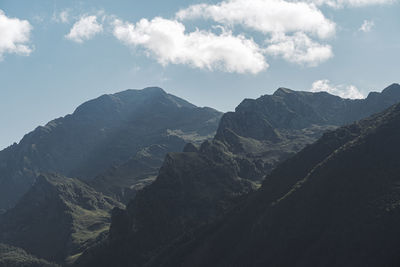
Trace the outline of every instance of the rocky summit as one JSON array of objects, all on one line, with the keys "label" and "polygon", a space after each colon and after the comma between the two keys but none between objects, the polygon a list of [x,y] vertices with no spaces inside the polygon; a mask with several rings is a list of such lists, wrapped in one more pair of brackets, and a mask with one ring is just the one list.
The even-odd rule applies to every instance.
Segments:
[{"label": "rocky summit", "polygon": [[[199,108],[182,99],[167,93],[160,88],[152,87],[141,90],[127,90],[116,94],[100,96],[81,105],[70,115],[53,120],[44,126],[40,126],[28,134],[17,144],[11,146],[0,152],[0,209],[7,209],[15,205],[19,199],[34,183],[37,176],[43,172],[53,172],[87,181],[100,176],[99,180],[93,184],[104,192],[122,199],[126,198],[123,192],[127,191],[136,184],[138,179],[152,178],[156,176],[166,152],[181,151],[187,142],[201,142],[208,138],[212,138],[217,128],[221,113],[211,108]],[[102,183],[110,174],[110,170],[138,157],[142,165],[150,165],[151,172],[147,167],[141,174],[139,165],[130,181],[122,184],[123,188],[117,187],[113,184]]]}]

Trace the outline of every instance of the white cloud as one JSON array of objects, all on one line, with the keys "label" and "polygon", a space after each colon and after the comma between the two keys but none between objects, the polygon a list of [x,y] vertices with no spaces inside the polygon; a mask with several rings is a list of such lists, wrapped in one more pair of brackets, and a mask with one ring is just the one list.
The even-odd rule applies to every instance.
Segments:
[{"label": "white cloud", "polygon": [[307,2],[311,2],[316,4],[317,5],[326,5],[334,8],[355,7],[355,8],[376,5],[383,5],[392,4],[399,0],[310,0]]},{"label": "white cloud", "polygon": [[271,55],[278,56],[282,56],[286,61],[299,64],[304,64],[310,66],[315,66],[322,62],[323,62],[334,56],[330,45],[323,45],[313,41],[305,34],[300,32],[298,32],[293,35],[289,36],[282,34],[277,34],[273,35],[271,39],[266,41],[271,44],[265,49],[266,53]]},{"label": "white cloud", "polygon": [[79,21],[76,22],[73,26],[70,31],[65,37],[70,40],[76,42],[81,43],[86,40],[88,40],[92,38],[97,34],[103,31],[103,26],[97,22],[97,16],[82,16]]},{"label": "white cloud", "polygon": [[359,29],[359,31],[368,32],[370,32],[374,26],[375,26],[374,21],[363,20],[365,21],[363,23]]},{"label": "white cloud", "polygon": [[311,92],[319,92],[324,91],[329,93],[335,95],[339,96],[343,98],[357,99],[361,99],[365,97],[363,95],[355,86],[351,85],[346,86],[344,85],[340,85],[334,86],[330,84],[330,81],[325,79],[326,80],[319,80],[315,81],[312,85]]},{"label": "white cloud", "polygon": [[0,60],[4,59],[3,58],[4,54],[8,53],[12,53],[20,55],[28,55],[32,52],[32,48],[29,47],[28,43],[30,39],[30,34],[32,27],[30,23],[26,20],[21,20],[17,18],[10,18],[6,16],[4,12],[0,8]]},{"label": "white cloud", "polygon": [[267,36],[267,48],[263,50],[267,55],[280,56],[287,61],[294,63],[310,66],[314,66],[333,57],[333,54],[331,46],[318,43],[310,38],[311,35],[317,38],[324,39],[334,36],[336,26],[334,22],[326,18],[323,14],[313,3],[279,0],[226,0],[216,4],[201,4],[193,5],[176,13],[176,18],[180,20],[191,19],[210,19],[227,27],[232,27],[237,25],[260,32]]},{"label": "white cloud", "polygon": [[248,28],[265,33],[291,33],[299,31],[315,35],[321,38],[332,37],[335,33],[335,23],[326,18],[320,10],[312,3],[298,2],[290,2],[282,0],[228,0],[217,4],[198,4],[179,11],[176,15],[179,20],[200,18],[207,19],[211,19],[219,23],[230,26],[235,25],[242,25]]},{"label": "white cloud", "polygon": [[223,30],[221,34],[217,35],[209,31],[196,30],[189,33],[185,33],[185,27],[182,23],[175,20],[169,20],[158,17],[150,21],[146,19],[142,19],[135,24],[125,23],[119,20],[115,20],[114,25],[114,36],[127,45],[134,47],[141,46],[162,65],[166,65],[170,63],[177,64],[184,64],[203,69],[215,70],[216,69],[229,72],[246,73],[258,73],[269,67],[259,47],[253,40],[247,39],[241,35],[233,36],[232,32]]}]

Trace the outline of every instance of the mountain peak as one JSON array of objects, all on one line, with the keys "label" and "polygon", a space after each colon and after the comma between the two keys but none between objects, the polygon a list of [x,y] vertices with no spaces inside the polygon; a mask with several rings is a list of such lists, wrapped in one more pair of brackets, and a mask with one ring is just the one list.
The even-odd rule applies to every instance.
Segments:
[{"label": "mountain peak", "polygon": [[145,92],[158,93],[162,93],[166,94],[166,93],[162,88],[158,87],[147,87],[141,90],[141,91]]},{"label": "mountain peak", "polygon": [[132,97],[147,96],[164,95],[168,95],[168,93],[166,91],[159,87],[145,87],[147,88],[139,89],[128,89],[112,94],[107,94],[104,96],[123,98]]},{"label": "mountain peak", "polygon": [[287,88],[281,87],[277,89],[273,94],[273,95],[278,96],[282,96],[288,94],[294,93],[296,91]]},{"label": "mountain peak", "polygon": [[398,94],[400,94],[400,85],[398,83],[394,83],[384,89],[383,91],[382,89],[382,94],[395,94],[393,93]]}]

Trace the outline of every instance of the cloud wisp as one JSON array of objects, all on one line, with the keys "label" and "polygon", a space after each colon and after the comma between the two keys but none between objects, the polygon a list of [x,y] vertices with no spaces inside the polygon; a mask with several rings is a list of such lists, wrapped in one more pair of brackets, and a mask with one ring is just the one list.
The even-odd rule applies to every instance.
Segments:
[{"label": "cloud wisp", "polygon": [[26,20],[21,20],[17,18],[10,18],[6,16],[4,12],[0,8],[0,61],[2,61],[5,54],[12,54],[23,55],[27,56],[32,52],[32,48],[29,46],[30,36],[31,32],[33,28],[31,24]]},{"label": "cloud wisp", "polygon": [[310,92],[327,92],[331,94],[339,96],[343,98],[352,99],[361,99],[365,98],[364,96],[355,86],[351,85],[332,85],[329,80],[325,79],[323,80],[318,80],[313,83]]},{"label": "cloud wisp", "polygon": [[240,73],[252,73],[254,74],[266,69],[268,65],[262,52],[258,45],[252,39],[247,39],[241,35],[233,35],[232,32],[223,30],[221,34],[216,34],[210,31],[197,30],[187,33],[184,25],[178,21],[157,17],[151,20],[143,19],[135,24],[115,20],[113,33],[116,38],[125,44],[132,47],[143,47],[149,56],[154,57],[161,65],[174,64],[183,64],[202,69],[217,70]]},{"label": "cloud wisp", "polygon": [[70,22],[71,16],[71,9],[64,9],[58,13],[54,12],[51,19],[55,22],[58,23],[65,23],[65,24]]},{"label": "cloud wisp", "polygon": [[307,1],[315,4],[319,6],[324,5],[325,5],[332,8],[339,9],[347,7],[354,8],[355,8],[378,5],[387,5],[392,4],[398,1],[399,0],[309,0]]},{"label": "cloud wisp", "polygon": [[366,33],[371,31],[375,25],[374,21],[364,20],[363,23],[359,29],[359,31],[365,32]]},{"label": "cloud wisp", "polygon": [[72,27],[70,31],[65,37],[66,38],[72,41],[79,43],[92,39],[94,36],[103,31],[103,25],[98,22],[97,21],[97,16],[93,15],[91,16],[85,15],[80,18]]}]

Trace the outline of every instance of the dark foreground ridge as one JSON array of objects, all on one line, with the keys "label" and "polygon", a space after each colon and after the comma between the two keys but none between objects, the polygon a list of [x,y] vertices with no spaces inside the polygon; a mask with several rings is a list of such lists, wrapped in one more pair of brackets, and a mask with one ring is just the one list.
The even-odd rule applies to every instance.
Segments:
[{"label": "dark foreground ridge", "polygon": [[400,220],[400,195],[399,184],[400,160],[397,156],[400,149],[400,105],[396,105],[385,112],[326,134],[314,144],[309,146],[292,158],[279,165],[265,180],[260,190],[252,194],[225,217],[211,226],[188,239],[179,241],[149,266],[400,266],[400,231],[398,227]]},{"label": "dark foreground ridge", "polygon": [[0,266],[5,267],[60,267],[59,265],[40,259],[39,259],[20,248],[13,247],[9,245],[3,244],[0,243]]},{"label": "dark foreground ridge", "polygon": [[39,176],[36,182],[13,209],[6,212],[0,219],[0,242],[6,243],[22,248],[38,257],[51,261],[60,262],[66,262],[74,260],[83,250],[94,244],[107,233],[110,225],[110,212],[115,207],[123,208],[124,206],[111,198],[102,195],[78,179],[69,178],[56,174],[44,174]]}]

